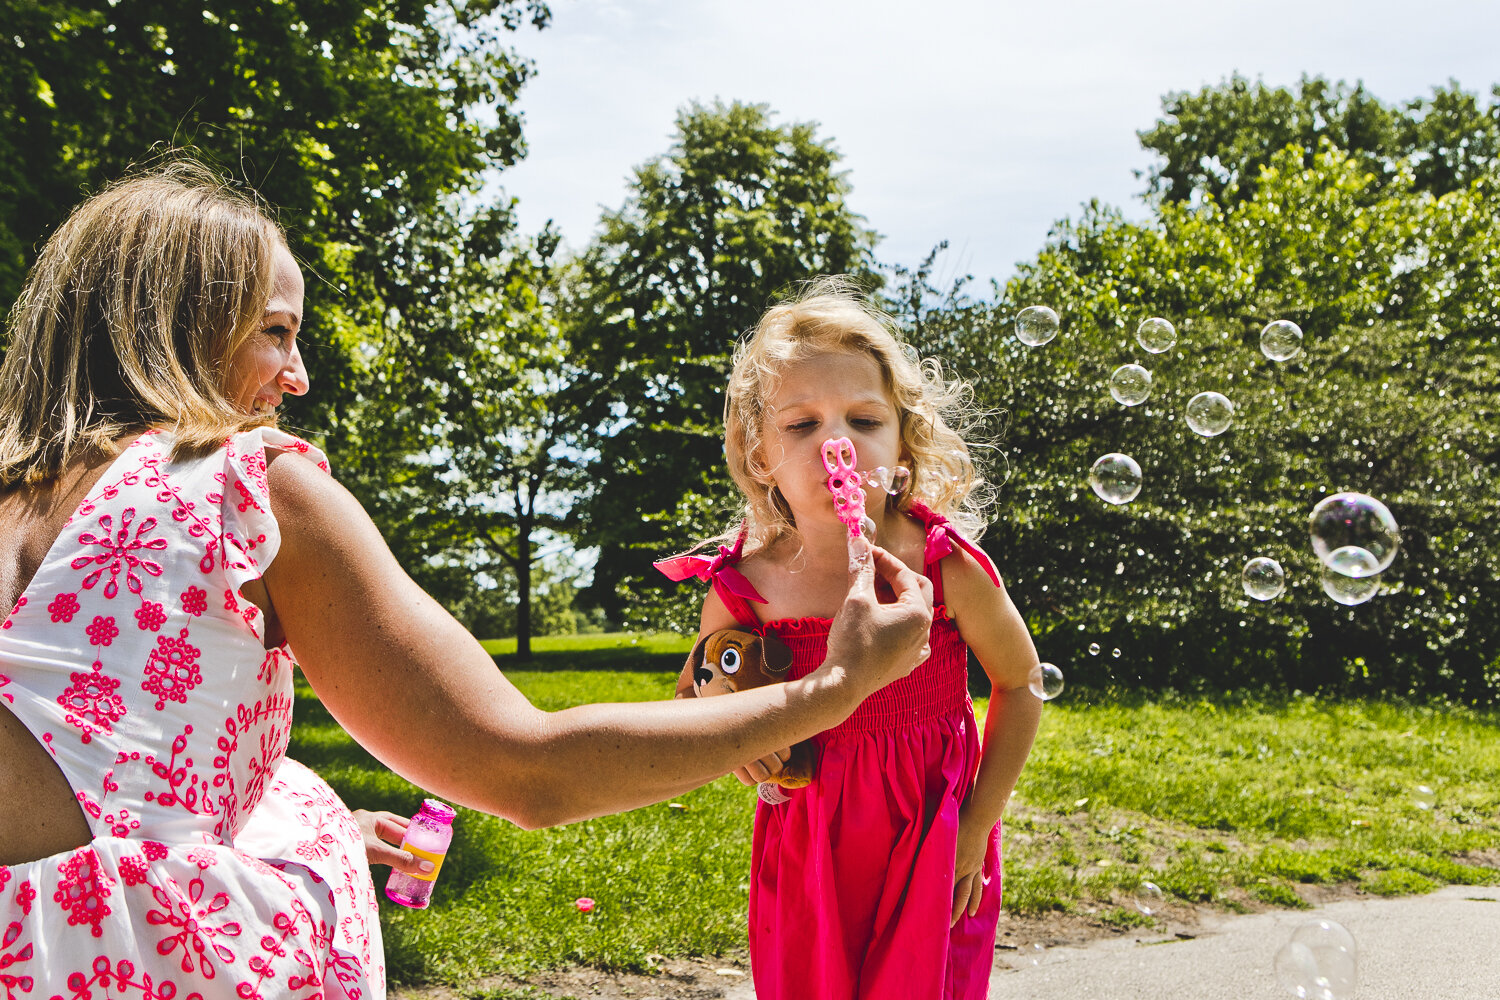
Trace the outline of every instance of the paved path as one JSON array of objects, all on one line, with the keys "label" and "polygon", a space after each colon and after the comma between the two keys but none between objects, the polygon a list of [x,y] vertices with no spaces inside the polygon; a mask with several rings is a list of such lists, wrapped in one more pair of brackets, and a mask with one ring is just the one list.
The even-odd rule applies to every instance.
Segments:
[{"label": "paved path", "polygon": [[[1277,987],[1273,958],[1299,925],[1320,917],[1336,921],[1352,932],[1359,950],[1359,985],[1353,1000],[1500,1000],[1500,887],[1452,886],[1425,896],[1340,902],[1309,911],[1278,911],[1228,918],[1187,941],[1149,937],[1101,940],[1082,947],[1059,947],[1026,956],[1004,951],[991,980],[990,1000],[1285,1000],[1292,995]],[[749,982],[731,985],[723,1000],[755,1000]]]},{"label": "paved path", "polygon": [[[1277,911],[1230,918],[1193,940],[1112,939],[1077,948],[1058,947],[1038,954],[1034,965],[1007,952],[991,978],[991,1000],[1158,1000],[1284,1000],[1291,995],[1276,985],[1274,957],[1299,925],[1318,917],[1337,921],[1350,931],[1358,945],[1359,979],[1355,1000],[1500,1000],[1500,888],[1452,886],[1425,896],[1338,902],[1310,911]],[[1022,964],[1019,970],[1000,968],[1006,961]]]}]

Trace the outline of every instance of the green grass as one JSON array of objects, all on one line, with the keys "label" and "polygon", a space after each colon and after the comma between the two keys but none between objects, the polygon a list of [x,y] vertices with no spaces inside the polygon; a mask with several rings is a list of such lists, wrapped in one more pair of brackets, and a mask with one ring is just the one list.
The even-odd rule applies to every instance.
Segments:
[{"label": "green grass", "polygon": [[[1133,928],[1154,923],[1134,906],[1135,888],[1149,878],[1173,900],[1237,909],[1305,906],[1299,887],[1348,884],[1379,895],[1420,892],[1445,883],[1496,883],[1500,874],[1500,715],[1359,701],[1103,698],[1090,703],[1065,697],[1046,708],[1038,741],[1006,820],[1005,906],[1012,912],[1093,912],[1104,925]],[[387,905],[383,914],[392,981],[465,983],[479,976],[574,963],[643,970],[652,954],[723,954],[743,950],[753,793],[732,779],[722,779],[668,804],[548,831],[525,832],[493,818],[461,809],[453,848],[431,909],[418,913]],[[680,638],[584,637],[538,642],[538,663],[505,672],[535,703],[549,710],[583,702],[645,700],[669,696],[686,643]],[[348,739],[305,687],[300,687],[291,754],[323,773],[351,805],[412,813],[423,794],[384,769]],[[1436,807],[1420,810],[1412,792],[1418,784],[1436,789]],[[579,914],[573,904],[582,895],[599,901],[593,914]],[[671,659],[665,669],[646,669],[651,656]],[[616,669],[577,669],[611,661]]]},{"label": "green grass", "polygon": [[515,638],[486,640],[480,643],[507,673],[514,669],[544,671],[567,670],[601,670],[658,672],[665,671],[678,672],[696,636],[671,633],[646,634],[630,633],[596,633],[572,635],[536,637],[532,641],[532,658],[522,661],[517,656]]}]

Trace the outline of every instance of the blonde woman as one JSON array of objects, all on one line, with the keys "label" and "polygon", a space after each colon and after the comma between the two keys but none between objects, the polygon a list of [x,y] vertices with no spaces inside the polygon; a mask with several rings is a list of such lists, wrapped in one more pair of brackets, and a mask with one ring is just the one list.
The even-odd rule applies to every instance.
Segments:
[{"label": "blonde woman", "polygon": [[[188,161],[122,181],[84,202],[47,242],[13,311],[0,383],[0,602],[10,610],[0,629],[0,913],[7,973],[28,996],[207,997],[383,996],[384,976],[374,898],[358,827],[331,789],[283,755],[291,724],[293,655],[324,704],[361,744],[403,776],[447,799],[534,827],[626,809],[678,794],[841,720],[870,692],[909,670],[923,654],[931,593],[915,574],[878,550],[852,585],[824,666],[796,684],[718,702],[586,706],[552,714],[536,710],[506,680],[475,640],[402,572],[359,504],[331,478],[318,449],[274,428],[277,405],[310,387],[298,344],[304,281],[280,231],[258,206]],[[876,602],[876,576],[895,589],[894,603]]]}]

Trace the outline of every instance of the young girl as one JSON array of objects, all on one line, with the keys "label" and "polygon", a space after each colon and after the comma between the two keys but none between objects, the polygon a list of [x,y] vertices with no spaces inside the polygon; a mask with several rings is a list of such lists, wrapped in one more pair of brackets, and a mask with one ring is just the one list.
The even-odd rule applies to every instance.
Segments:
[{"label": "young girl", "polygon": [[[937,607],[930,635],[931,656],[912,673],[871,695],[844,724],[816,735],[816,775],[810,787],[788,791],[789,802],[757,805],[749,905],[751,962],[757,998],[969,998],[986,996],[1001,898],[1000,818],[1032,744],[1042,704],[1026,687],[1037,657],[1027,631],[989,559],[954,526],[961,523],[972,538],[982,524],[966,509],[980,484],[963,441],[946,420],[968,395],[967,385],[945,381],[937,364],[911,361],[872,308],[836,280],[824,279],[799,300],[771,308],[735,356],[726,405],[726,455],[744,499],[742,524],[722,539],[718,559],[701,561],[700,576],[714,582],[704,604],[699,635],[738,625],[780,637],[793,651],[792,679],[822,661],[831,618],[848,589],[848,531],[836,515],[820,448],[825,439],[847,437],[854,444],[860,471],[906,466],[910,482],[895,495],[866,489],[877,543],[931,580]],[[993,683],[982,754],[966,685],[966,659],[971,647]],[[735,772],[746,783],[762,780],[779,769],[786,751]],[[685,669],[677,693],[691,695],[692,677]]]}]

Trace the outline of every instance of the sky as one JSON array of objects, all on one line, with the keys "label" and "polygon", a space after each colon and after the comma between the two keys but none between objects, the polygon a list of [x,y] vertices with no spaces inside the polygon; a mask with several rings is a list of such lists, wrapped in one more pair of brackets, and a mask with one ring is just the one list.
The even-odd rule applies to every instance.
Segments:
[{"label": "sky", "polygon": [[551,0],[552,26],[515,35],[512,44],[537,67],[519,102],[530,152],[498,181],[519,203],[519,222],[530,232],[553,220],[573,250],[587,245],[603,212],[625,202],[633,169],[669,150],[677,110],[690,102],[739,101],[767,104],[781,122],[814,122],[839,151],[853,187],[850,203],[882,237],[876,255],[883,263],[914,265],[939,241],[950,242],[937,276],[1003,280],[1041,248],[1052,224],[1096,198],[1141,218],[1142,171],[1153,162],[1135,135],[1159,119],[1163,94],[1219,83],[1235,72],[1270,85],[1295,85],[1303,73],[1363,84],[1387,103],[1421,97],[1450,80],[1485,96],[1500,79],[1500,4],[1489,0],[1430,0],[1426,5],[1374,0],[1262,0],[1014,3],[1009,0],[752,0]]}]

